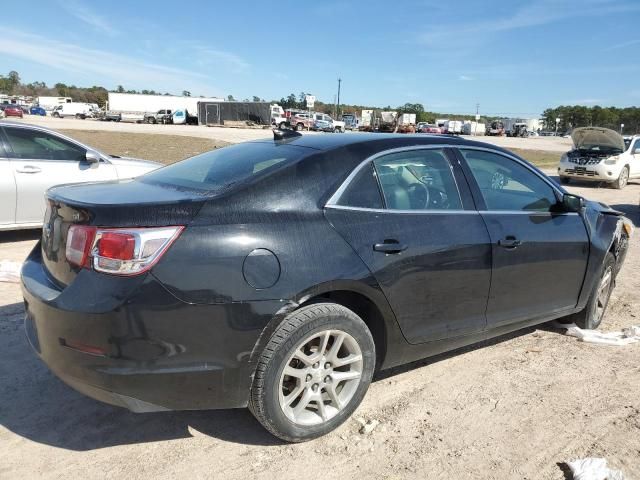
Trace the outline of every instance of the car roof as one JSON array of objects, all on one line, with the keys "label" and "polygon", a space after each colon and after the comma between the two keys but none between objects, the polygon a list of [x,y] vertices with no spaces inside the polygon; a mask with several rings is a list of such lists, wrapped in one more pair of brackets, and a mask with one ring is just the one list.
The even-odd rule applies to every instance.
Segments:
[{"label": "car roof", "polygon": [[[490,144],[468,140],[460,137],[448,135],[403,134],[383,133],[351,133],[347,134],[304,134],[300,136],[290,137],[280,141],[287,144],[320,150],[327,151],[351,145],[360,145],[373,142],[384,144],[386,140],[391,144],[390,147],[399,146],[426,145],[454,145],[481,146],[491,148],[499,151],[503,149]],[[268,142],[267,140],[256,140],[253,142],[262,143]],[[386,148],[383,144],[381,148]]]}]

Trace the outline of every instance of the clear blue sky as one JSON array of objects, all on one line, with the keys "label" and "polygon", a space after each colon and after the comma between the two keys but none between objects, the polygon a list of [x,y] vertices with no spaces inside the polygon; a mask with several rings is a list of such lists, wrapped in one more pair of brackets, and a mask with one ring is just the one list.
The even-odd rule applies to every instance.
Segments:
[{"label": "clear blue sky", "polygon": [[569,104],[631,106],[640,104],[640,0],[576,0],[482,1],[406,0],[401,2],[377,1],[199,1],[165,2],[156,0],[120,1],[59,0],[54,1],[3,2],[3,26],[0,36],[0,73],[17,70],[26,82],[41,80],[50,85],[59,81],[80,86],[102,85],[110,89],[121,83],[125,88],[150,89],[179,93],[187,89],[194,95],[232,95],[240,99],[257,95],[268,100],[303,91],[313,93],[322,101],[333,102],[339,76],[343,79],[341,99],[345,102],[381,106],[420,102],[429,110],[458,113],[474,112],[478,102],[482,114],[535,115],[550,105]]}]

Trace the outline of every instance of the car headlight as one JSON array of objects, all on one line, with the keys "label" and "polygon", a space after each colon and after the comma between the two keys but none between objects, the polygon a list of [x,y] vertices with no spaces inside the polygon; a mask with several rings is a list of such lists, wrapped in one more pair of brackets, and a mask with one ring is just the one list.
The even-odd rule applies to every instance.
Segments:
[{"label": "car headlight", "polygon": [[607,165],[612,165],[616,164],[619,159],[619,156],[613,156],[608,158],[603,162]]}]

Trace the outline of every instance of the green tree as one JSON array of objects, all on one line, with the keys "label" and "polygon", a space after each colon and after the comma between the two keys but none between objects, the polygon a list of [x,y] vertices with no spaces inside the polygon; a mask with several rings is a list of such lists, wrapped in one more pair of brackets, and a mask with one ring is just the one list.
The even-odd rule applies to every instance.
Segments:
[{"label": "green tree", "polygon": [[227,101],[235,101],[235,97],[234,99],[233,95],[228,95],[227,97]]},{"label": "green tree", "polygon": [[183,90],[182,95],[186,97],[190,97],[191,95],[191,93],[189,91],[185,90]]}]

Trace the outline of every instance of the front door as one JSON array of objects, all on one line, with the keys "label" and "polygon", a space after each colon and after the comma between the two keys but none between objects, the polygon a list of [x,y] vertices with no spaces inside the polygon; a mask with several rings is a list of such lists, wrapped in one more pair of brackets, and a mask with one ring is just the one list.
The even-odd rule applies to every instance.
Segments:
[{"label": "front door", "polygon": [[385,294],[409,343],[422,343],[482,331],[486,326],[485,314],[491,274],[491,251],[488,234],[481,217],[471,206],[463,206],[459,190],[467,188],[460,173],[453,170],[443,149],[422,149],[400,151],[381,156],[362,168],[335,202],[326,208],[326,217],[350,244],[370,270]]},{"label": "front door", "polygon": [[582,217],[577,213],[559,212],[557,206],[558,198],[551,184],[536,172],[517,160],[496,153],[472,149],[460,149],[476,200],[491,237],[493,256],[493,271],[487,313],[488,328],[530,319],[546,317],[569,311],[575,307],[581,290],[589,254],[589,241]]},{"label": "front door", "polygon": [[46,131],[35,129],[5,126],[4,130],[8,144],[10,161],[16,183],[16,223],[42,223],[45,211],[45,193],[48,188],[60,184],[117,179],[117,174],[113,165],[103,162],[89,164],[86,160],[86,149]]}]

